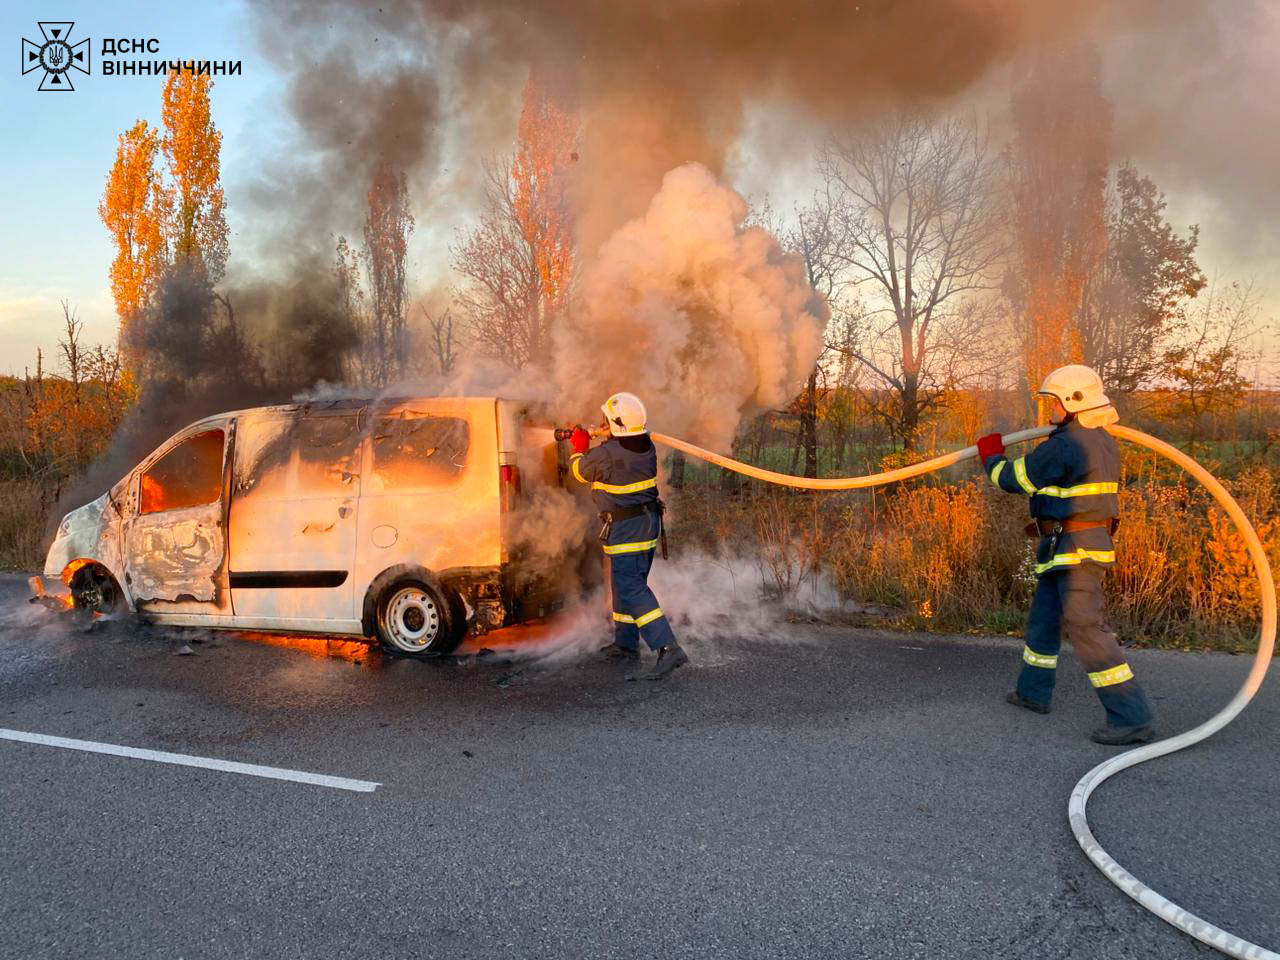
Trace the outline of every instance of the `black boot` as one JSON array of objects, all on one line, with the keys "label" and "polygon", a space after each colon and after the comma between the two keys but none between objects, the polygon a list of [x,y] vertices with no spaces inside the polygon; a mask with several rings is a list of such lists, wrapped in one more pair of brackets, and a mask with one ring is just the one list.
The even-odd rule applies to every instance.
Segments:
[{"label": "black boot", "polygon": [[1155,740],[1156,734],[1154,727],[1150,723],[1133,726],[1114,726],[1109,724],[1094,730],[1090,738],[1095,742],[1106,745],[1123,745],[1145,743]]},{"label": "black boot", "polygon": [[1051,708],[1048,703],[1042,703],[1026,699],[1015,691],[1007,694],[1006,701],[1011,704],[1031,711],[1040,714],[1048,714]]},{"label": "black boot", "polygon": [[673,643],[659,649],[657,660],[648,670],[642,673],[630,674],[625,677],[626,681],[644,680],[651,681],[663,679],[669,675],[677,668],[689,662],[689,657],[677,643]]},{"label": "black boot", "polygon": [[638,660],[640,655],[638,648],[632,648],[624,647],[616,643],[610,643],[600,648],[599,652],[606,660]]}]

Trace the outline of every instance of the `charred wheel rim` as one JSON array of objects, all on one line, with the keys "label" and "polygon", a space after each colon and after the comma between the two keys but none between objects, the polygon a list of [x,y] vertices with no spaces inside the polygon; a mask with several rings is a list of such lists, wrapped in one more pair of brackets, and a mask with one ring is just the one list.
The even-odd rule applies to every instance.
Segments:
[{"label": "charred wheel rim", "polygon": [[100,615],[107,615],[113,613],[120,602],[120,594],[112,577],[104,572],[87,567],[75,575],[72,582],[71,591],[76,608]]},{"label": "charred wheel rim", "polygon": [[428,649],[441,632],[441,612],[436,599],[420,586],[404,586],[395,591],[386,603],[382,619],[383,635],[394,648],[411,653],[420,653]]}]

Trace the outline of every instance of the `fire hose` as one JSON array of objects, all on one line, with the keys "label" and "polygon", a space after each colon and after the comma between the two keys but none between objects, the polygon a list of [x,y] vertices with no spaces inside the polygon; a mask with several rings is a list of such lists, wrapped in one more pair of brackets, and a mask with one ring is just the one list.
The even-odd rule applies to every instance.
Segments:
[{"label": "fire hose", "polygon": [[[1068,804],[1069,825],[1082,850],[1104,875],[1139,904],[1173,926],[1225,954],[1244,960],[1280,960],[1280,955],[1219,928],[1175,904],[1126,871],[1097,841],[1085,816],[1088,800],[1095,789],[1115,774],[1134,765],[1190,747],[1222,729],[1240,713],[1259,690],[1273,655],[1277,622],[1277,597],[1271,569],[1259,536],[1233,497],[1213,475],[1185,453],[1147,434],[1118,424],[1106,427],[1115,436],[1164,456],[1197,479],[1226,513],[1244,539],[1257,576],[1262,612],[1257,649],[1248,675],[1230,703],[1197,727],[1172,737],[1128,750],[1097,765],[1081,778],[1072,791]],[[793,488],[813,490],[848,490],[882,485],[930,473],[978,455],[974,445],[932,459],[876,474],[847,478],[812,479],[783,474],[742,463],[675,438],[653,432],[652,440],[719,466],[759,480]],[[1054,428],[1040,427],[1003,436],[1005,445],[1041,438]]]}]

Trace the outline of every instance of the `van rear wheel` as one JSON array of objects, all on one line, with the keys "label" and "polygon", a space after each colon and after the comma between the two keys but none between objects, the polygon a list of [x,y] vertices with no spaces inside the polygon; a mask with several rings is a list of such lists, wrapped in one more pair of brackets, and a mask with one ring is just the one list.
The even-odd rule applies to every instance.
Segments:
[{"label": "van rear wheel", "polygon": [[420,581],[397,581],[384,590],[377,609],[377,631],[380,642],[387,648],[403,655],[422,656],[447,652],[454,643],[456,631],[455,619],[451,607],[436,589]]}]

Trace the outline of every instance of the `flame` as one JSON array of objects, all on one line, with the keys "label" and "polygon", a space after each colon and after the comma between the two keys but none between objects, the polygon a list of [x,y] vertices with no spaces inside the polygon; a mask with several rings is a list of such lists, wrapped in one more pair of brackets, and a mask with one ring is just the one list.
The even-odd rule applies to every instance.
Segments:
[{"label": "flame", "polygon": [[[375,640],[342,636],[283,634],[255,631],[229,631],[229,635],[248,642],[299,651],[317,659],[333,658],[377,668],[385,666],[384,651]],[[537,620],[496,630],[484,635],[466,637],[452,653],[456,656],[475,656],[482,650],[516,650],[545,643],[557,635],[554,620]]]},{"label": "flame", "polygon": [[534,620],[523,623],[501,628],[479,636],[468,636],[461,642],[454,652],[457,656],[473,656],[486,649],[494,651],[519,649],[544,644],[558,636],[561,632],[558,628],[559,618],[554,617],[547,619]]},{"label": "flame", "polygon": [[69,587],[76,572],[91,562],[89,559],[81,558],[73,561],[66,566],[61,575],[62,582]]},{"label": "flame", "polygon": [[378,645],[367,640],[336,636],[279,634],[251,631],[233,631],[232,636],[250,642],[300,651],[318,659],[335,658],[376,668],[383,666],[383,652]]}]

